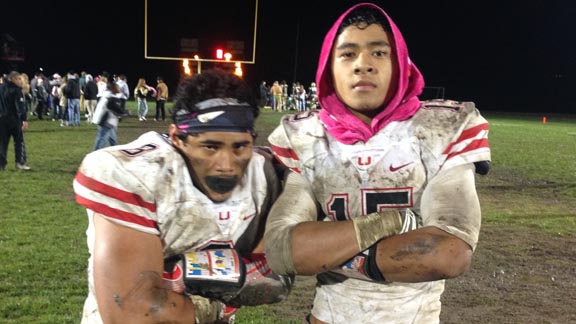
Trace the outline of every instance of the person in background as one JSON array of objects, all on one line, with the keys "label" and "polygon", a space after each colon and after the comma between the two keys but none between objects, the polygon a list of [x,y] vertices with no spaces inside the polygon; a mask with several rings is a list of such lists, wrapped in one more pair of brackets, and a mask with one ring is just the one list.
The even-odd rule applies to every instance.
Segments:
[{"label": "person in background", "polygon": [[[88,266],[89,293],[84,305],[82,324],[103,323],[198,323],[233,323],[234,313],[239,307],[280,302],[287,297],[292,285],[292,277],[277,276],[267,266],[262,240],[263,228],[270,206],[280,191],[280,182],[269,150],[254,146],[254,124],[259,112],[249,86],[239,77],[221,70],[207,70],[182,81],[177,91],[168,133],[147,132],[131,143],[100,149],[87,155],[80,166],[74,181],[75,200],[86,208],[89,222],[87,239],[90,255]],[[211,254],[224,276],[213,275],[208,265],[198,258]],[[244,266],[246,270],[244,284],[239,279]],[[207,276],[194,275],[193,267]]]},{"label": "person in background", "polygon": [[20,73],[16,71],[11,71],[0,86],[0,102],[2,114],[0,114],[0,171],[5,170],[7,163],[7,154],[10,141],[10,137],[14,139],[15,160],[17,169],[27,171],[31,169],[27,164],[27,158],[24,140],[24,133],[28,128],[27,113],[26,115],[24,96],[22,88],[22,79]]},{"label": "person in background", "polygon": [[89,124],[91,119],[89,116],[86,110],[86,104],[84,94],[84,92],[86,84],[86,78],[87,72],[85,71],[81,71],[80,75],[78,80],[80,89],[80,95],[79,108],[80,114],[84,114],[86,119]]},{"label": "person in background", "polygon": [[58,73],[54,73],[50,82],[51,89],[49,99],[51,103],[51,113],[52,121],[56,121],[57,119],[61,119],[62,112],[62,108],[59,103],[60,100],[59,95],[59,89],[61,85],[62,81],[61,77]]},{"label": "person in background", "polygon": [[107,89],[108,85],[109,75],[107,71],[103,71],[98,77],[96,81],[98,89],[98,93],[97,96],[98,100],[103,96]]},{"label": "person in background", "polygon": [[34,74],[34,78],[30,81],[30,91],[32,98],[32,103],[31,101],[32,108],[29,113],[31,114],[29,115],[36,115],[36,111],[37,101],[36,96],[37,90],[36,90],[38,82],[38,80],[42,79],[43,74],[39,72]]},{"label": "person in background", "polygon": [[64,91],[67,83],[68,78],[67,74],[62,77],[61,85],[58,89],[58,94],[60,110],[59,118],[60,122],[60,127],[63,127],[68,126],[68,100]]},{"label": "person in background", "polygon": [[259,96],[260,100],[259,105],[260,108],[264,108],[268,103],[269,90],[266,84],[266,81],[262,81],[259,87]]},{"label": "person in background", "polygon": [[146,117],[148,110],[147,98],[149,90],[149,88],[146,84],[145,78],[139,78],[138,82],[134,90],[134,96],[137,100],[137,113],[139,121],[146,121]]},{"label": "person in background", "polygon": [[81,121],[80,112],[80,102],[81,92],[78,77],[78,75],[73,72],[69,72],[67,75],[67,81],[66,85],[64,89],[64,93],[67,99],[68,103],[67,111],[68,113],[68,126],[71,127],[76,126],[80,126],[80,119]]},{"label": "person in background", "polygon": [[25,106],[25,112],[27,113],[31,111],[32,109],[32,98],[30,82],[29,77],[26,73],[21,73],[22,81],[22,88],[24,96]]},{"label": "person in background", "polygon": [[117,137],[116,132],[119,122],[119,118],[123,113],[120,102],[119,95],[121,91],[119,86],[114,80],[109,80],[108,83],[107,89],[98,102],[93,115],[92,123],[98,125],[98,130],[94,146],[93,151],[99,150],[107,145],[114,146],[117,144]]},{"label": "person in background", "polygon": [[487,137],[489,125],[472,102],[444,101],[421,102],[418,97],[424,88],[424,77],[409,58],[407,46],[398,28],[383,10],[375,4],[361,3],[345,11],[326,34],[321,50],[316,76],[318,96],[322,109],[286,116],[268,138],[276,157],[291,170],[286,179],[283,192],[272,208],[266,225],[265,242],[267,256],[273,271],[282,274],[318,275],[313,307],[307,321],[314,324],[345,323],[438,324],[441,308],[441,299],[446,279],[460,276],[469,268],[478,240],[481,221],[480,205],[475,185],[475,173],[486,174],[489,168],[490,150]]},{"label": "person in background", "polygon": [[317,89],[316,84],[315,82],[311,82],[308,92],[309,106],[308,104],[309,109],[317,109],[318,104],[317,95]]},{"label": "person in background", "polygon": [[130,110],[126,109],[126,101],[129,99],[130,95],[129,87],[126,80],[126,76],[123,74],[119,74],[116,82],[119,84],[121,90],[119,99],[120,98],[123,111],[124,111],[124,115],[130,115]]},{"label": "person in background", "polygon": [[44,116],[45,116],[48,109],[48,104],[49,96],[44,86],[44,82],[45,82],[43,78],[39,78],[37,81],[37,85],[35,89],[36,107],[35,111],[37,116],[39,120],[44,120]]},{"label": "person in background", "polygon": [[282,89],[282,102],[281,109],[283,110],[287,110],[289,109],[288,100],[288,85],[286,80],[283,80],[280,85]]},{"label": "person in background", "polygon": [[[91,74],[86,74],[85,79],[85,84],[83,93],[86,110],[87,120],[93,123],[93,118],[95,111],[98,99],[97,94],[98,96],[98,87]],[[110,89],[107,90],[110,91]]]},{"label": "person in background", "polygon": [[307,110],[306,102],[306,98],[307,96],[304,84],[300,84],[298,88],[298,94],[297,92],[298,98],[298,111],[301,112]]},{"label": "person in background", "polygon": [[162,121],[165,121],[165,105],[169,96],[167,84],[163,81],[163,77],[159,76],[157,79],[157,86],[156,90],[157,90],[156,104],[155,121],[158,121],[160,117]]},{"label": "person in background", "polygon": [[274,111],[281,112],[282,110],[282,88],[279,83],[278,81],[274,81],[274,82],[270,90],[271,93],[274,101],[273,102],[273,107]]}]

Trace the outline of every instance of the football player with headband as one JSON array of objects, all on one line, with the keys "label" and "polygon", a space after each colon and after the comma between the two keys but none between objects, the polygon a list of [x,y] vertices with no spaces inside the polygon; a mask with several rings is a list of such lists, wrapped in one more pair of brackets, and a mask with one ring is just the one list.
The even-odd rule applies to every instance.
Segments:
[{"label": "football player with headband", "polygon": [[219,70],[208,70],[183,81],[178,88],[173,108],[173,121],[166,134],[147,132],[131,143],[105,148],[86,155],[73,182],[77,202],[87,208],[89,222],[87,239],[90,256],[88,266],[89,293],[84,306],[82,323],[232,323],[235,311],[242,306],[274,303],[284,300],[290,292],[294,276],[278,276],[268,268],[262,240],[265,220],[272,203],[280,192],[280,182],[270,151],[254,145],[254,123],[259,110],[247,84],[235,75]]},{"label": "football player with headband", "polygon": [[440,301],[446,279],[459,276],[468,269],[477,243],[481,222],[480,205],[475,186],[475,173],[486,174],[489,167],[488,123],[472,103],[447,100],[419,101],[424,85],[423,76],[409,57],[406,43],[396,25],[379,6],[362,2],[346,10],[336,21],[325,37],[320,54],[316,80],[320,110],[286,116],[268,138],[276,158],[291,170],[286,179],[283,192],[273,206],[266,224],[265,243],[269,264],[276,273],[288,275],[318,275],[313,306],[307,320],[311,323],[361,323],[428,324],[439,323]]}]

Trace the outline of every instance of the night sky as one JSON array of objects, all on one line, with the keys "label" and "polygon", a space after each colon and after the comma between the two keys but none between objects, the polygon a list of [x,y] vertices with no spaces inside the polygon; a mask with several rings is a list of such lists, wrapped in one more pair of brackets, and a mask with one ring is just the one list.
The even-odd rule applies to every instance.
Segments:
[{"label": "night sky", "polygon": [[[572,95],[576,86],[576,4],[569,0],[527,1],[472,1],[456,0],[434,1],[373,1],[385,9],[399,27],[407,41],[411,58],[423,73],[427,87],[445,87],[445,98],[475,102],[481,110],[556,112],[576,113],[576,101]],[[8,33],[25,48],[26,61],[15,67],[31,75],[41,67],[47,75],[84,70],[96,76],[105,69],[112,74],[126,74],[132,89],[139,77],[144,77],[153,85],[156,75],[163,75],[172,91],[179,80],[182,69],[180,61],[144,60],[144,1],[92,1],[12,1],[3,8],[0,33]],[[314,79],[321,42],[329,27],[344,10],[358,1],[280,1],[259,0],[256,65],[244,65],[244,77],[256,91],[260,81],[299,81],[307,85]],[[252,26],[237,16],[248,15],[237,7],[244,2],[248,8],[254,0],[186,1],[187,6],[176,6],[177,0],[151,0],[163,5],[153,17],[172,30],[182,31],[182,35],[220,35],[236,37]],[[161,38],[157,29],[149,31],[149,37],[169,53],[178,39],[171,31]],[[229,28],[236,18],[244,28]],[[3,74],[11,67],[3,65]]]}]

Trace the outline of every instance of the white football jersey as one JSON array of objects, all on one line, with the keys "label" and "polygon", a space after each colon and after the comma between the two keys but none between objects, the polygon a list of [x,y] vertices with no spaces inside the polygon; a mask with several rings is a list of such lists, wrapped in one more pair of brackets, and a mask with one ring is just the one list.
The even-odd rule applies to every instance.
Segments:
[{"label": "white football jersey", "polygon": [[100,214],[112,221],[139,231],[159,236],[163,244],[165,257],[191,250],[198,250],[216,245],[222,247],[235,247],[239,239],[249,226],[252,220],[260,220],[259,213],[266,209],[267,181],[264,172],[265,157],[255,152],[246,170],[245,175],[228,200],[218,203],[212,201],[193,185],[190,174],[183,158],[173,147],[167,137],[154,132],[147,132],[133,142],[123,145],[108,147],[88,154],[83,161],[74,181],[74,186],[77,202],[87,208],[90,223],[87,233],[90,256],[89,265],[89,286],[90,294],[85,306],[85,317],[97,311],[94,293],[92,270],[92,255],[94,243],[93,221],[94,213]]},{"label": "white football jersey", "polygon": [[[351,219],[387,208],[402,209],[407,208],[415,212],[422,226],[437,226],[459,237],[472,246],[476,246],[480,224],[480,219],[461,219],[451,224],[441,217],[430,217],[421,214],[420,204],[423,191],[429,181],[442,171],[460,165],[490,160],[490,152],[487,139],[488,123],[479,113],[473,103],[463,103],[452,101],[423,102],[421,109],[408,120],[391,122],[365,143],[360,142],[350,145],[336,141],[327,131],[316,112],[306,112],[285,117],[279,127],[270,135],[269,140],[276,157],[294,172],[301,174],[309,182],[314,194],[326,217],[334,221]],[[390,323],[433,323],[440,310],[440,296],[444,287],[444,281],[417,283],[377,283],[353,279],[343,280],[329,271],[318,275],[319,286],[314,303],[313,315],[332,323],[370,323],[376,318],[390,318]],[[360,314],[366,314],[366,318],[359,319]],[[383,303],[388,303],[389,307],[382,307]],[[379,311],[386,315],[378,316]]]}]

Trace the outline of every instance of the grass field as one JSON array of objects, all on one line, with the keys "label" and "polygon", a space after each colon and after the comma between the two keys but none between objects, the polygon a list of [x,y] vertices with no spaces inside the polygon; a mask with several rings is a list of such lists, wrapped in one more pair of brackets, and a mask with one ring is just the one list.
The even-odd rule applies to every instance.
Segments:
[{"label": "grass field", "polygon": [[[75,203],[72,187],[73,178],[84,155],[91,151],[96,135],[96,126],[84,124],[76,128],[60,128],[58,122],[38,121],[31,116],[30,129],[25,136],[31,171],[17,171],[14,167],[14,151],[10,146],[8,167],[0,175],[0,323],[78,323],[87,289],[86,284],[87,249],[85,244],[86,216],[84,209]],[[542,116],[534,115],[484,113],[491,124],[490,139],[492,150],[492,171],[487,177],[478,177],[479,192],[482,201],[484,224],[499,224],[561,235],[573,233],[576,225],[576,116],[547,116],[547,123],[542,123]],[[154,104],[150,104],[149,120],[143,124],[133,117],[126,118],[120,123],[118,135],[120,143],[126,143],[149,129],[164,132],[169,123],[153,122]],[[283,318],[270,306],[243,308],[237,319],[237,323],[300,323],[299,318]],[[268,133],[277,125],[280,114],[264,110],[258,122],[259,135],[257,142],[264,145]],[[129,108],[135,112],[134,102],[129,102]]]}]

